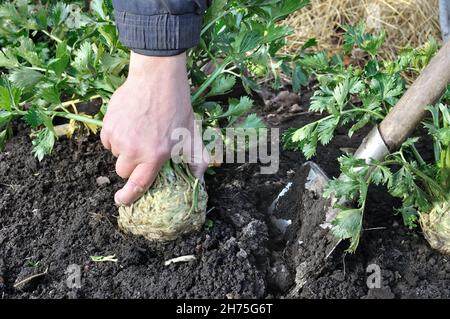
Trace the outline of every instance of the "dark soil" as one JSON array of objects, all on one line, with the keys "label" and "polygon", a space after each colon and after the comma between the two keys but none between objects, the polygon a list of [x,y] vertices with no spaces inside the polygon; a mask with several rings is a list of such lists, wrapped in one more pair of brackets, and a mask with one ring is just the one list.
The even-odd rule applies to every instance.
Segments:
[{"label": "dark soil", "polygon": [[[0,157],[0,298],[254,298],[277,297],[326,298],[450,298],[450,265],[447,258],[431,250],[420,233],[406,229],[399,216],[395,216],[392,207],[400,204],[380,189],[372,189],[365,219],[365,229],[358,251],[355,255],[344,254],[340,247],[326,263],[322,263],[321,243],[326,241],[315,232],[316,239],[293,245],[301,225],[294,223],[288,239],[280,237],[267,214],[268,206],[288,181],[302,179],[298,172],[304,160],[298,152],[281,151],[279,173],[271,175],[260,174],[260,166],[255,164],[226,164],[206,178],[209,195],[210,223],[200,231],[169,243],[154,243],[119,233],[116,221],[117,209],[113,203],[113,194],[124,182],[114,173],[114,158],[102,148],[97,136],[80,141],[60,139],[52,155],[39,163],[32,155],[28,131],[20,127]],[[270,95],[265,97],[269,102],[261,113],[270,125],[283,128],[300,126],[318,117],[305,109],[307,95],[284,103]],[[331,176],[338,174],[337,157],[342,153],[341,148],[355,148],[366,132],[362,132],[350,140],[341,132],[330,146],[320,148],[315,160]],[[295,289],[296,269],[306,251],[316,267],[306,277],[301,289]],[[291,206],[299,212],[313,213],[321,199],[304,195]],[[371,263],[381,268],[382,289],[369,289],[365,282],[370,274],[366,270]],[[165,266],[164,261],[184,255],[194,255],[197,260]],[[117,262],[93,262],[89,256],[115,256]],[[78,269],[81,273],[81,288],[75,288],[71,283]]]}]

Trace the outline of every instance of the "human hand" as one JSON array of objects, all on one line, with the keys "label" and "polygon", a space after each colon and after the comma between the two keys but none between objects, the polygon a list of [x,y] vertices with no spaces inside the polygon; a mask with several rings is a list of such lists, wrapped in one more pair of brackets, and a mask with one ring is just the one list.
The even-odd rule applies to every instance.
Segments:
[{"label": "human hand", "polygon": [[189,132],[191,138],[183,142],[183,153],[188,154],[188,158],[184,157],[189,164],[194,175],[201,179],[208,165],[208,158],[204,148],[200,134],[196,125],[191,104],[189,87],[186,68],[186,53],[170,57],[152,57],[131,53],[129,75],[124,84],[113,94],[103,121],[103,127],[101,131],[101,140],[105,148],[109,149],[117,159],[116,166],[116,173],[123,178],[128,178],[126,185],[115,194],[115,203],[125,205],[130,205],[136,200],[151,186],[164,162],[170,158],[172,149],[179,142],[172,139],[172,134],[176,129],[183,128]]}]

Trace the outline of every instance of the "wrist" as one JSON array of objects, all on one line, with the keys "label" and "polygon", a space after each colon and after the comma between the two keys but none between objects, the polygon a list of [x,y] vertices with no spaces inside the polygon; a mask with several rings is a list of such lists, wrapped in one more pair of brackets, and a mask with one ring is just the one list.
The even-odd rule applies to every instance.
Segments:
[{"label": "wrist", "polygon": [[185,74],[186,66],[186,53],[184,52],[178,55],[172,56],[148,56],[136,53],[132,51],[130,56],[130,60],[129,71],[128,77],[147,78],[155,75],[159,75],[166,74],[170,76],[181,74]]}]

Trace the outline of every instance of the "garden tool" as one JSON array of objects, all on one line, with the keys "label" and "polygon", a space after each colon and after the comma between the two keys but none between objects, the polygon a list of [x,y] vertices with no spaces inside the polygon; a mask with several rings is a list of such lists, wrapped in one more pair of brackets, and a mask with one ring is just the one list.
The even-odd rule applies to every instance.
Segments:
[{"label": "garden tool", "polygon": [[[335,204],[350,206],[352,203],[336,203],[336,200],[323,200],[323,191],[329,180],[325,172],[314,162],[306,162],[301,169],[305,178],[295,179],[286,186],[277,197],[269,208],[269,213],[274,224],[281,233],[287,234],[288,241],[287,245],[295,245],[299,250],[306,249],[305,245],[301,246],[304,241],[309,240],[322,241],[326,239],[326,244],[319,247],[327,247],[322,255],[326,260],[341,242],[328,232],[331,227],[331,222],[336,216],[338,210],[334,208]],[[367,162],[374,160],[381,161],[391,152],[399,148],[408,137],[416,128],[426,114],[426,107],[435,102],[440,98],[450,82],[450,41],[448,40],[432,59],[428,65],[391,110],[381,123],[373,128],[364,139],[354,155],[356,158],[363,159]],[[298,205],[302,205],[301,201],[307,197],[314,198],[318,205],[323,205],[323,216],[317,216],[317,207],[303,207],[296,212],[297,216],[291,214],[283,215],[283,210],[289,210],[286,202],[289,191],[291,197],[296,196]],[[305,272],[308,268],[307,262],[298,259],[295,263],[297,289],[301,286]],[[297,230],[289,229],[297,223]],[[312,252],[317,256],[318,251]],[[314,209],[315,213],[308,213]],[[292,236],[293,231],[298,233]],[[314,242],[312,247],[317,247]]]}]

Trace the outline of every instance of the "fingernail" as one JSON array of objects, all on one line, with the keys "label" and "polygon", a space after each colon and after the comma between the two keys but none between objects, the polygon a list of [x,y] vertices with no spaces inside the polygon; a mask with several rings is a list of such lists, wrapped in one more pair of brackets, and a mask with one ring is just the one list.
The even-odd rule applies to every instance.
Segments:
[{"label": "fingernail", "polygon": [[127,205],[126,204],[122,199],[121,192],[122,194],[122,190],[118,190],[120,191],[117,191],[114,197],[114,198],[116,205],[121,206]]},{"label": "fingernail", "polygon": [[133,184],[133,187],[134,193],[138,194],[142,194],[144,191],[144,189],[139,186]]},{"label": "fingernail", "polygon": [[131,181],[129,181],[123,188],[116,193],[115,198],[115,202],[121,205],[129,206],[130,205],[136,200],[136,198],[140,197],[144,191],[143,189]]}]

